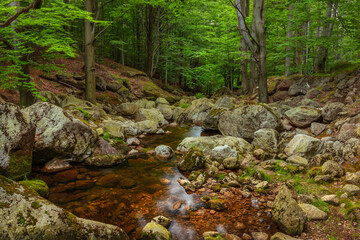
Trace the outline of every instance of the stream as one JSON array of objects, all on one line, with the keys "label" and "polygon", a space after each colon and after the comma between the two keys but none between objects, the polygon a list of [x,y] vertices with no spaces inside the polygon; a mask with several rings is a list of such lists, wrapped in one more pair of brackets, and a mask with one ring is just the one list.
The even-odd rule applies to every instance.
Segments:
[{"label": "stream", "polygon": [[[129,158],[127,166],[119,166],[111,168],[96,168],[87,166],[83,164],[76,164],[69,170],[62,172],[62,176],[68,174],[72,180],[66,180],[55,175],[49,175],[36,171],[33,176],[47,182],[49,186],[49,200],[80,217],[99,221],[119,226],[127,232],[131,238],[141,239],[141,229],[154,217],[160,215],[166,216],[173,221],[169,229],[173,235],[174,239],[183,240],[201,239],[202,233],[206,231],[215,231],[239,234],[245,232],[255,231],[274,232],[275,228],[270,215],[265,206],[267,200],[258,194],[256,198],[247,198],[238,197],[240,190],[233,189],[233,194],[228,196],[229,206],[227,212],[212,214],[205,203],[201,200],[201,196],[211,194],[208,189],[200,189],[195,193],[189,194],[176,181],[183,176],[176,167],[177,155],[169,161],[160,161],[150,155],[142,154],[133,158]],[[213,135],[214,133],[205,132],[199,127],[182,128],[178,127],[168,127],[169,134],[148,136],[140,140],[143,148],[152,149],[161,144],[168,145],[175,150],[177,146],[184,138],[205,135]],[[245,224],[244,228],[239,230],[235,227],[237,221]]]}]

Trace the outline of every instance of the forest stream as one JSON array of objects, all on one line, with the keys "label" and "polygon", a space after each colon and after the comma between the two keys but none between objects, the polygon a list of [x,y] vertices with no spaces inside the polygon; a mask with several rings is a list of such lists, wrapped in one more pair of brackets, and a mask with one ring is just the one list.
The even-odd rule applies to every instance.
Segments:
[{"label": "forest stream", "polygon": [[[149,154],[141,153],[128,158],[127,163],[121,166],[109,168],[92,168],[83,164],[74,165],[71,169],[61,173],[65,178],[51,176],[37,171],[32,172],[34,177],[47,181],[49,185],[49,200],[80,217],[112,224],[119,226],[127,232],[130,237],[137,239],[141,238],[141,230],[153,217],[161,215],[171,219],[172,223],[169,229],[175,239],[182,240],[201,239],[202,232],[209,231],[215,231],[234,234],[247,233],[258,231],[269,233],[276,233],[276,228],[272,221],[270,212],[266,205],[267,200],[265,196],[255,193],[251,198],[244,198],[238,189],[233,188],[221,196],[226,198],[227,209],[223,211],[211,211],[206,203],[202,199],[203,195],[215,196],[211,189],[202,188],[193,193],[187,193],[177,180],[184,175],[176,168],[176,161],[181,156],[175,155],[170,161],[161,161]],[[175,149],[180,142],[186,137],[191,137],[209,135],[214,135],[214,132],[203,131],[201,127],[182,128],[178,127],[168,127],[169,134],[148,136],[141,140],[141,146],[145,149],[154,149],[157,145],[165,144]]]}]

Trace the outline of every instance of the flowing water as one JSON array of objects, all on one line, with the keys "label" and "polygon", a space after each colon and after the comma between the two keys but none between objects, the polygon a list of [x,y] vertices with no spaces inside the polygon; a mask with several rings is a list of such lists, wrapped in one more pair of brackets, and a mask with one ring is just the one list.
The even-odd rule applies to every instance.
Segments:
[{"label": "flowing water", "polygon": [[[124,229],[132,237],[138,239],[141,235],[141,230],[154,216],[163,215],[173,220],[170,230],[176,239],[182,240],[201,239],[201,235],[204,231],[217,230],[221,232],[241,233],[234,228],[234,223],[240,221],[246,224],[246,231],[274,231],[274,227],[270,219],[269,213],[265,209],[265,199],[259,196],[259,199],[244,199],[240,197],[229,198],[228,212],[210,214],[205,203],[201,202],[201,195],[209,193],[204,190],[197,193],[189,194],[178,184],[177,179],[183,176],[176,167],[176,157],[169,161],[159,161],[150,155],[143,154],[128,159],[128,165],[109,168],[92,168],[82,164],[75,165],[72,169],[66,171],[70,174],[76,175],[76,179],[69,182],[53,175],[45,175],[39,172],[34,172],[34,176],[48,182],[50,191],[49,200],[80,217],[117,225]],[[169,127],[170,134],[149,136],[141,140],[141,146],[147,149],[152,149],[161,144],[166,144],[174,149],[185,137],[205,135],[200,127],[183,128],[177,127]],[[68,174],[64,171],[61,175]]]}]

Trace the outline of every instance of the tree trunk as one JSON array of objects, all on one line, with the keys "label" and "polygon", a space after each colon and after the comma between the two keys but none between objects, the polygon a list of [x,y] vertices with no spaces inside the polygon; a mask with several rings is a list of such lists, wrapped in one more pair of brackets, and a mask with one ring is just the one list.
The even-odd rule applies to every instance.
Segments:
[{"label": "tree trunk", "polygon": [[[328,49],[323,42],[317,49],[317,54],[314,61],[314,72],[317,73],[321,72],[325,72],[326,61],[328,57]],[[332,27],[330,23],[330,20],[332,16],[333,6],[331,2],[327,2],[326,18],[326,22],[325,22],[322,30],[321,37],[324,41],[330,37],[331,33]]]},{"label": "tree trunk", "polygon": [[266,50],[265,27],[265,0],[255,0],[254,3],[253,17],[254,21],[253,20],[254,28],[254,33],[259,44],[258,49],[258,64],[259,74],[258,91],[258,95],[259,101],[265,103],[269,102],[267,87],[267,83],[266,60]]},{"label": "tree trunk", "polygon": [[[254,85],[250,83],[250,79],[248,76],[248,59],[244,56],[248,51],[248,49],[244,38],[242,37],[240,41],[241,45],[241,51],[243,54],[244,59],[241,59],[241,82],[242,90],[243,94],[249,94],[252,90],[252,85]],[[249,0],[245,0],[247,1],[241,1],[240,6],[241,4],[241,10],[245,16],[246,17],[250,16],[249,15]],[[243,33],[239,32],[240,36],[242,36],[242,34]]]},{"label": "tree trunk", "polygon": [[146,72],[150,78],[152,74],[153,62],[153,34],[154,14],[154,10],[152,6],[151,5],[147,5],[146,10],[147,15],[146,34],[146,39],[147,55]]},{"label": "tree trunk", "polygon": [[[95,56],[94,37],[93,24],[89,20],[85,20],[85,26],[84,24],[85,29],[84,34],[85,32],[85,53],[84,57],[85,67],[85,94],[86,100],[91,101],[89,102],[95,103],[96,101],[96,89],[95,66]],[[85,10],[93,14],[94,1],[92,0],[85,0]]]},{"label": "tree trunk", "polygon": [[285,77],[290,76],[291,72],[290,69],[291,63],[291,59],[290,57],[291,53],[291,49],[290,44],[292,36],[292,23],[293,17],[292,12],[293,8],[293,4],[290,4],[289,7],[289,11],[288,20],[289,18],[287,34],[288,44],[286,47],[285,67]]}]

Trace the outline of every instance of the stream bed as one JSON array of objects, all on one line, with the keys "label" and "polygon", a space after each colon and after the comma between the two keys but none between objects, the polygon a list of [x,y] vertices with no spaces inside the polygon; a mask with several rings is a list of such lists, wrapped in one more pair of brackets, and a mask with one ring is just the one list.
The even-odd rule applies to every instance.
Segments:
[{"label": "stream bed", "polygon": [[[127,232],[131,238],[140,239],[141,235],[141,229],[154,217],[160,215],[166,216],[173,221],[169,229],[172,233],[175,239],[182,240],[201,239],[202,233],[206,231],[215,231],[240,235],[245,232],[261,231],[269,233],[276,233],[276,228],[272,221],[270,211],[266,206],[267,198],[255,192],[251,198],[242,198],[240,189],[230,188],[222,197],[226,198],[227,208],[224,212],[210,211],[206,203],[201,200],[201,196],[214,194],[211,190],[203,188],[194,193],[188,193],[176,181],[183,176],[176,166],[177,155],[169,161],[159,161],[151,155],[143,154],[136,157],[128,159],[128,165],[109,168],[97,168],[89,167],[83,164],[76,164],[70,169],[58,174],[48,175],[35,170],[32,177],[42,179],[49,184],[49,200],[80,217],[99,221],[119,226]],[[212,134],[205,132],[199,127],[182,128],[178,127],[167,127],[171,134],[159,135],[152,135],[141,139],[141,147],[148,149],[153,149],[160,144],[164,144],[176,149],[177,145],[186,137],[190,137]]]}]

